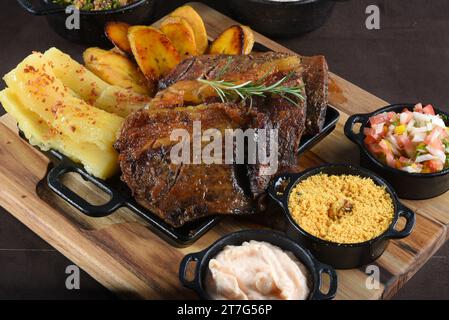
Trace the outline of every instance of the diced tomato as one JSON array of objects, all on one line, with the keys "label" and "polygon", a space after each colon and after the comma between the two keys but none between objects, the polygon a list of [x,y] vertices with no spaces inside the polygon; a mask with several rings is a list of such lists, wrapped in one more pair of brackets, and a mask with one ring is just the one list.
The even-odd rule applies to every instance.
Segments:
[{"label": "diced tomato", "polygon": [[448,131],[440,127],[435,127],[439,130],[440,134],[440,135],[443,139],[448,137],[449,135]]},{"label": "diced tomato", "polygon": [[369,120],[372,126],[376,125],[377,124],[386,122],[389,119],[386,113],[382,113],[371,117],[370,118]]},{"label": "diced tomato", "polygon": [[364,135],[367,136],[374,136],[375,134],[375,129],[373,128],[364,128]]},{"label": "diced tomato", "polygon": [[383,149],[378,145],[380,144],[374,143],[372,144],[368,144],[367,146],[370,152],[376,155],[384,154],[383,153]]},{"label": "diced tomato", "polygon": [[404,135],[395,135],[396,140],[397,139],[399,146],[403,148],[408,156],[411,157],[414,155],[415,151],[415,145],[408,136]]},{"label": "diced tomato", "polygon": [[429,170],[431,172],[438,172],[442,170],[443,170],[444,166],[443,162],[442,162],[439,160],[428,160],[430,161],[426,161],[424,164]]},{"label": "diced tomato", "polygon": [[408,158],[401,156],[399,158],[399,162],[404,163],[402,164],[407,164],[411,162],[412,161]]},{"label": "diced tomato", "polygon": [[441,132],[439,129],[440,128],[435,127],[426,137],[424,143],[432,147],[437,149],[441,149],[442,148],[442,144],[440,139],[439,139]]},{"label": "diced tomato", "polygon": [[370,140],[375,142],[380,139],[381,135],[380,134],[376,134],[376,130],[373,128],[364,128],[364,134],[366,137],[370,137]]},{"label": "diced tomato", "polygon": [[376,140],[373,136],[367,135],[364,140],[364,141],[366,145],[370,145],[375,143],[377,142],[377,138]]},{"label": "diced tomato", "polygon": [[388,119],[391,123],[397,116],[396,112],[389,112],[388,111],[387,116]]},{"label": "diced tomato", "polygon": [[435,111],[432,105],[428,104],[430,105],[425,106],[423,109],[423,113],[426,114],[431,115],[435,115]]},{"label": "diced tomato", "polygon": [[393,154],[391,152],[387,154],[386,155],[386,161],[389,166],[395,168],[396,166],[396,161]]},{"label": "diced tomato", "polygon": [[391,149],[388,142],[384,139],[383,139],[379,142],[379,146],[380,146],[386,155],[388,153],[391,152]]}]

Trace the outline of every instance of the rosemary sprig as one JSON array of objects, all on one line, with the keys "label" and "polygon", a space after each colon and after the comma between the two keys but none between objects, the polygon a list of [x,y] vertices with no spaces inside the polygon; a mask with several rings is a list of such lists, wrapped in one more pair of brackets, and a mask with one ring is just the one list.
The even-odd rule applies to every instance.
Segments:
[{"label": "rosemary sprig", "polygon": [[252,98],[255,96],[265,97],[268,95],[277,95],[287,100],[294,105],[299,107],[299,103],[293,99],[296,98],[303,101],[305,100],[302,94],[302,87],[298,86],[291,87],[282,85],[292,76],[289,74],[273,84],[268,86],[263,84],[259,84],[260,82],[249,81],[239,84],[222,80],[207,80],[199,77],[198,81],[211,87],[215,90],[223,103],[233,101],[240,98],[244,102],[250,99],[250,103],[252,106]]}]

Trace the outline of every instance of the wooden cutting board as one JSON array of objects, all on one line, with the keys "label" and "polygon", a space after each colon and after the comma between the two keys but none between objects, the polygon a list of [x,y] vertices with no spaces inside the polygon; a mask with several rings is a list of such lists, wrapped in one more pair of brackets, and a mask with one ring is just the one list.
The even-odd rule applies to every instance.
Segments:
[{"label": "wooden cutting board", "polygon": [[[12,118],[5,114],[0,120],[0,204],[23,223],[105,286],[122,297],[163,299],[168,298],[194,298],[195,294],[181,286],[178,280],[178,264],[186,253],[202,250],[223,235],[239,229],[261,227],[231,218],[227,218],[192,246],[182,249],[172,247],[159,238],[148,229],[145,223],[126,209],[121,209],[111,216],[104,218],[90,218],[73,209],[49,190],[44,180],[49,163],[48,159],[18,137],[16,125]],[[446,227],[449,222],[449,193],[436,198],[424,201],[403,201],[417,212],[417,226],[411,236],[399,241],[392,241],[383,255],[374,264],[380,269],[380,283],[371,290],[365,285],[369,280],[364,268],[338,271],[339,283],[337,299],[371,299],[390,298],[418,270],[447,239]],[[372,111],[389,104],[337,76],[332,74],[330,103],[341,111],[341,118],[334,132],[304,156],[301,161],[304,168],[315,166],[325,162],[343,162],[358,163],[358,149],[344,137],[342,128],[349,114]],[[204,19],[210,37],[214,38],[223,30],[236,22],[201,3],[190,3]],[[94,202],[104,199],[90,185],[75,176],[67,176],[66,183],[82,195]],[[288,49],[256,33],[256,41],[275,51],[291,52]]]}]

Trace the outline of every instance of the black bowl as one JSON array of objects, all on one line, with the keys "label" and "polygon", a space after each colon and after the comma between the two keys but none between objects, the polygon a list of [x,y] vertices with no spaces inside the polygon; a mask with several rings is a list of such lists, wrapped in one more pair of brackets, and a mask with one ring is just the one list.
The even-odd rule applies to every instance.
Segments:
[{"label": "black bowl", "polygon": [[[348,269],[357,267],[368,264],[377,259],[383,253],[387,246],[390,239],[400,239],[406,237],[411,234],[415,224],[415,216],[414,212],[400,203],[392,187],[385,181],[373,173],[362,168],[343,164],[329,164],[307,170],[298,174],[287,174],[281,175],[272,180],[269,189],[269,194],[283,209],[288,221],[287,234],[309,250],[317,259],[338,269]],[[321,173],[332,175],[341,175],[345,174],[371,178],[377,185],[384,186],[392,198],[394,205],[394,218],[388,229],[383,233],[377,237],[366,242],[353,244],[343,244],[327,241],[314,236],[302,229],[294,220],[291,215],[288,207],[288,203],[291,191],[296,184],[312,176]],[[399,218],[403,216],[406,220],[405,227],[400,231],[394,230]]]},{"label": "black bowl", "polygon": [[228,4],[231,10],[238,19],[260,33],[270,36],[279,37],[288,37],[308,33],[322,26],[330,16],[336,1],[348,1],[346,0],[300,0],[285,2],[279,2],[267,0],[229,0]]},{"label": "black bowl", "polygon": [[[396,112],[400,112],[405,108],[412,110],[415,104],[395,104],[380,109],[372,113],[366,114],[357,114],[350,116],[345,125],[344,131],[346,136],[352,141],[360,147],[360,161],[361,165],[377,173],[389,182],[394,188],[400,198],[418,200],[433,198],[442,194],[449,190],[449,168],[437,173],[410,173],[394,168],[388,166],[380,161],[374,156],[370,152],[365,145],[363,130],[367,126],[370,117],[380,113],[392,111]],[[359,132],[355,133],[352,129],[357,122],[361,124]],[[449,118],[449,114],[436,109],[435,110],[437,114],[442,114]]]},{"label": "black bowl", "polygon": [[55,4],[50,0],[40,0],[40,6],[35,6],[28,0],[17,0],[20,5],[28,12],[34,15],[42,16],[46,16],[48,23],[55,32],[64,38],[72,42],[90,45],[105,46],[110,44],[105,35],[104,28],[106,23],[112,21],[117,21],[126,22],[134,25],[139,24],[148,23],[149,19],[153,12],[155,0],[139,0],[126,6],[117,9],[96,11],[80,11],[80,28],[71,30],[66,28],[66,21],[69,15],[65,13],[66,7]]},{"label": "black bowl", "polygon": [[[241,245],[243,242],[252,240],[268,242],[294,254],[300,262],[302,262],[308,271],[308,280],[311,285],[311,290],[308,300],[329,300],[334,298],[337,290],[337,275],[334,269],[317,261],[310,253],[280,232],[268,230],[248,230],[246,231],[241,231],[229,234],[219,240],[201,252],[188,254],[183,259],[180,265],[179,277],[182,284],[186,287],[193,290],[203,299],[211,300],[211,298],[206,291],[205,286],[205,279],[208,272],[209,261],[224,249],[227,245]],[[320,291],[322,284],[321,276],[324,272],[330,276],[330,284],[328,293],[324,294]],[[188,264],[194,260],[196,264],[193,280],[187,280],[186,275]]]}]

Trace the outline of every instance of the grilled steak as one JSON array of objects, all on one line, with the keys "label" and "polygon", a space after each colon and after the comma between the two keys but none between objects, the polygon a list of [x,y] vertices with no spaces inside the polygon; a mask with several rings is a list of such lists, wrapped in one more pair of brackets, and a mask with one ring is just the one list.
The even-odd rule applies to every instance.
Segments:
[{"label": "grilled steak", "polygon": [[[171,141],[170,136],[175,129],[185,129],[192,136],[193,121],[201,121],[201,128],[202,132],[210,128],[218,129],[222,132],[227,128],[239,128],[247,122],[247,110],[237,106],[222,104],[213,104],[206,106],[199,106],[192,108],[184,108],[149,110],[141,110],[128,117],[114,147],[121,153],[119,157],[122,173],[122,179],[131,189],[136,200],[144,207],[152,211],[174,227],[180,226],[187,222],[207,215],[222,214],[245,214],[252,213],[254,206],[241,185],[238,166],[231,164],[196,164],[174,163],[170,154],[172,149],[180,141]],[[193,143],[192,138],[188,145],[190,151]],[[189,161],[193,161],[192,153]]]},{"label": "grilled steak", "polygon": [[[263,209],[267,186],[273,175],[298,170],[298,150],[301,137],[306,131],[306,113],[309,118],[308,127],[314,130],[320,129],[327,102],[327,69],[323,68],[324,59],[312,58],[303,64],[297,55],[270,52],[245,56],[207,55],[186,59],[159,83],[160,91],[150,104],[150,109],[136,112],[127,119],[116,144],[123,174],[122,178],[128,185],[139,203],[157,214],[167,222],[176,227],[205,215],[222,214],[245,214],[254,212],[256,202]],[[174,129],[185,129],[192,134],[193,121],[201,121],[202,132],[212,127],[223,131],[228,128],[255,129],[257,133],[252,137],[259,148],[264,144],[259,129],[277,129],[278,155],[277,171],[268,171],[271,163],[265,164],[258,158],[255,164],[247,160],[243,166],[235,164],[176,164],[171,161],[170,153],[178,142],[170,140],[170,135]],[[197,78],[242,82],[250,80],[268,86],[285,78],[283,85],[289,87],[304,87],[302,94],[318,109],[310,111],[305,99],[275,96],[256,97],[249,101],[223,104],[213,88],[198,81]],[[265,140],[266,150],[260,150],[270,157],[270,147],[274,142],[270,137],[270,132],[266,132]],[[303,79],[309,82],[304,84]]]},{"label": "grilled steak", "polygon": [[[226,81],[241,82],[252,80],[257,81],[268,86],[277,82],[287,75],[288,79],[283,85],[289,87],[304,87],[302,80],[302,69],[299,56],[282,53],[269,52],[244,56],[231,56],[223,55],[194,57],[183,62],[160,83],[160,88],[169,87],[159,93],[152,103],[153,107],[163,107],[189,105],[207,102],[215,102],[220,101],[213,89],[195,80],[199,78],[216,79],[222,79]],[[254,99],[246,104],[252,111],[254,115],[245,128],[260,129],[277,129],[279,142],[279,168],[278,173],[297,164],[297,152],[305,125],[305,114],[306,106],[305,101],[296,99],[296,105],[281,97],[268,97],[261,99]],[[250,187],[254,197],[258,198],[264,194],[273,175],[266,173],[267,166],[259,162],[255,164],[248,164],[248,172]],[[272,143],[267,136],[267,147]]]},{"label": "grilled steak", "polygon": [[304,69],[303,78],[306,85],[307,103],[306,129],[308,134],[314,135],[320,132],[323,126],[325,119],[328,101],[328,90],[329,76],[328,67],[325,58],[322,56],[315,56],[313,57],[302,57],[301,62]]},{"label": "grilled steak", "polygon": [[[231,81],[240,81],[257,80],[268,72],[274,72],[279,71],[284,72],[293,70],[302,74],[306,91],[307,103],[306,130],[308,134],[314,135],[320,132],[324,124],[328,101],[328,90],[329,76],[327,63],[324,56],[303,57],[282,53],[269,52],[265,53],[257,53],[247,56],[206,55],[192,58],[185,60],[180,64],[166,77],[159,82],[159,89],[165,89],[171,86],[168,90],[160,92],[155,99],[155,104],[162,100],[167,102],[168,98],[177,99],[177,105],[184,104],[189,105],[202,103],[215,93],[209,89],[202,90],[200,85],[194,81],[199,78],[216,79],[218,78]],[[181,91],[184,97],[178,96]]]}]

